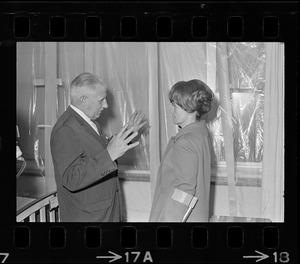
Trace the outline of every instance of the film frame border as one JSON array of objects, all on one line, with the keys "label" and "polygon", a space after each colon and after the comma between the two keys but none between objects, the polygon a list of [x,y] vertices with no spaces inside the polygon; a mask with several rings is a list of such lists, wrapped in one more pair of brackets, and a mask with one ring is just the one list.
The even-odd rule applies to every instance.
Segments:
[{"label": "film frame border", "polygon": [[[96,255],[109,255],[110,251],[123,257],[115,262],[152,262],[187,263],[197,261],[201,263],[222,262],[243,263],[254,263],[255,258],[242,258],[246,255],[268,254],[269,259],[261,259],[266,263],[275,262],[298,263],[298,242],[295,236],[297,228],[297,217],[293,210],[297,200],[295,179],[286,178],[287,174],[294,175],[296,171],[295,167],[285,168],[286,197],[285,202],[285,223],[173,223],[121,223],[115,224],[105,223],[101,224],[67,223],[44,224],[36,223],[15,223],[15,209],[6,204],[2,207],[7,211],[8,218],[1,218],[1,237],[9,239],[0,239],[0,262],[43,262],[44,257],[51,262],[64,262],[75,261],[108,263],[109,259],[95,259]],[[59,11],[54,3],[46,6],[42,4],[0,4],[0,53],[4,59],[1,64],[7,67],[2,73],[9,78],[4,81],[4,86],[9,87],[15,86],[16,42],[21,41],[175,41],[243,41],[284,42],[286,46],[286,74],[285,87],[296,87],[296,75],[297,61],[293,53],[297,54],[298,34],[297,25],[298,19],[297,4],[293,3],[284,4],[279,2],[271,4],[260,4],[261,9],[253,15],[255,7],[245,4],[203,4],[191,3],[183,5],[179,3],[144,4],[124,8],[124,3],[102,4],[100,13],[88,11],[99,4],[90,4],[80,9],[65,3]],[[71,30],[79,24],[82,29],[86,17],[100,17],[100,35],[95,37],[87,37],[78,30]],[[49,21],[53,17],[64,17],[66,33],[59,37],[52,37],[48,29]],[[123,17],[135,17],[137,21],[134,37],[122,37],[121,21]],[[155,36],[157,18],[172,18],[171,36]],[[29,34],[21,37],[14,36],[14,24],[17,17],[29,17]],[[264,36],[263,17],[278,18],[279,27],[277,36]],[[194,36],[192,30],[192,22],[195,17],[207,18],[207,35]],[[230,17],[240,21],[242,16],[243,36],[228,36],[229,31],[226,26]],[[99,243],[86,248],[85,241],[88,227],[99,229]],[[297,166],[292,157],[297,154],[295,148],[287,144],[286,164]],[[5,141],[1,144],[10,160],[5,164],[11,164],[16,155]],[[10,186],[8,196],[15,195],[15,180],[4,178],[5,186]],[[292,119],[296,116],[294,110],[295,97],[291,96],[291,103],[285,106]],[[15,112],[14,106],[8,99],[1,107],[1,111]],[[193,240],[193,232],[198,232],[203,237],[208,237],[206,242]],[[15,234],[20,237],[29,236],[28,241],[19,240],[16,248]],[[15,173],[13,165],[4,168],[7,174]],[[15,97],[15,91],[4,91],[8,98]],[[7,122],[14,130],[15,122],[10,117]],[[11,131],[7,130],[1,136],[10,138]],[[120,235],[124,232],[130,237],[129,242]],[[294,128],[285,119],[285,127],[289,129]],[[262,235],[269,231],[271,239],[267,239]],[[159,243],[155,240],[159,237],[168,237]],[[295,132],[292,132],[290,140],[296,140]],[[228,241],[228,235],[235,237],[233,241]],[[49,239],[50,233],[59,240],[55,239]],[[16,142],[13,136],[9,142]],[[1,201],[6,201],[2,193]],[[0,158],[4,158],[2,150]],[[62,236],[64,241],[59,241]],[[132,239],[132,233],[136,239]]]},{"label": "film frame border", "polygon": [[[44,3],[5,3],[1,5],[6,7],[2,13],[2,20],[1,35],[7,39],[17,41],[154,41],[235,41],[239,40],[248,41],[260,40],[267,41],[284,41],[287,37],[288,27],[285,22],[290,22],[296,14],[296,2],[279,2],[271,4],[261,3],[258,9],[255,4],[247,3],[224,4],[216,3],[208,3],[204,4],[191,2],[184,3],[178,2],[146,3],[130,3],[130,7],[124,3],[96,3],[90,2],[86,5],[78,3],[73,5],[65,3],[58,4]],[[99,19],[100,27],[98,36],[86,35],[86,18]],[[207,34],[198,36],[197,26],[206,23],[200,19],[206,20],[207,28]],[[135,24],[135,34],[130,34],[128,26]],[[276,35],[274,24],[280,25]],[[122,28],[125,24],[125,36],[122,35]],[[268,32],[264,31],[264,26],[268,26]],[[157,23],[162,29],[157,30]],[[165,31],[171,31],[166,35]],[[27,34],[22,33],[25,29]],[[192,31],[195,26],[195,32]]]}]

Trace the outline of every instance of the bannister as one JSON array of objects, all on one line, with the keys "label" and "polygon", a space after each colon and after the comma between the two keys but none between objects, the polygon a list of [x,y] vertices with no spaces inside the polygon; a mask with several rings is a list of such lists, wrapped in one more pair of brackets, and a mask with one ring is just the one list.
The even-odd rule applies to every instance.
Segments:
[{"label": "bannister", "polygon": [[22,208],[17,211],[17,222],[59,222],[59,208],[56,191],[53,192],[49,194],[47,194],[36,200],[31,202]]}]

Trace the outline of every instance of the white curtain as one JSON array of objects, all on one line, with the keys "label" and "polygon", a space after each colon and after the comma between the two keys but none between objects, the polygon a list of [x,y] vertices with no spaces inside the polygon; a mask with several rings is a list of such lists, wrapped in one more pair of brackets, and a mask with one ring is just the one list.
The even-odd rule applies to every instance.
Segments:
[{"label": "white curtain", "polygon": [[263,218],[268,218],[272,221],[277,222],[284,222],[284,138],[284,43],[265,43],[266,51],[266,66],[265,89],[264,116],[264,145],[263,162],[262,185],[262,202],[261,213]]},{"label": "white curtain", "polygon": [[160,148],[161,140],[160,136],[159,111],[158,103],[159,93],[159,88],[158,56],[158,43],[149,43],[145,46],[147,47],[148,67],[148,77],[149,105],[149,126],[151,131],[149,134],[149,142],[150,164],[150,179],[151,183],[150,190],[151,195],[150,200],[151,201],[153,196],[156,182],[156,178],[152,175],[156,175],[160,162]]}]

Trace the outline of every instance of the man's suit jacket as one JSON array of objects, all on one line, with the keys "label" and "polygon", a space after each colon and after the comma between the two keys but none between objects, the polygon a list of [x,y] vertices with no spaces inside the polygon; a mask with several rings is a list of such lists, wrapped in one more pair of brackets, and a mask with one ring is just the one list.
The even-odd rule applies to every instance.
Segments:
[{"label": "man's suit jacket", "polygon": [[149,222],[181,222],[188,209],[187,198],[195,196],[199,199],[195,207],[186,222],[208,222],[209,215],[209,200],[210,186],[211,168],[210,147],[208,137],[208,132],[204,119],[188,125],[180,130],[175,137],[171,137],[166,149],[158,171],[155,191],[150,214]]},{"label": "man's suit jacket", "polygon": [[[108,143],[107,139],[103,137],[100,130],[100,137],[95,131],[79,114],[69,106],[66,111],[60,116],[52,130],[50,143],[58,195],[58,201],[60,209],[60,218],[62,222],[116,222],[120,221],[121,213],[121,203],[119,187],[119,182],[117,174],[117,163],[112,161],[106,148]],[[96,123],[99,131],[99,124]]]}]

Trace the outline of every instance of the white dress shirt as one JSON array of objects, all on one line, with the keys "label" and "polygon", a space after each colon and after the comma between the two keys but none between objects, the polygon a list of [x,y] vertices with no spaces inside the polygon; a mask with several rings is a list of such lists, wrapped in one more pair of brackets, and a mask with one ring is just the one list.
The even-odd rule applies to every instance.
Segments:
[{"label": "white dress shirt", "polygon": [[71,104],[70,103],[70,107],[80,115],[92,128],[96,131],[98,135],[100,135],[97,127],[95,123],[82,111],[76,107]]}]

